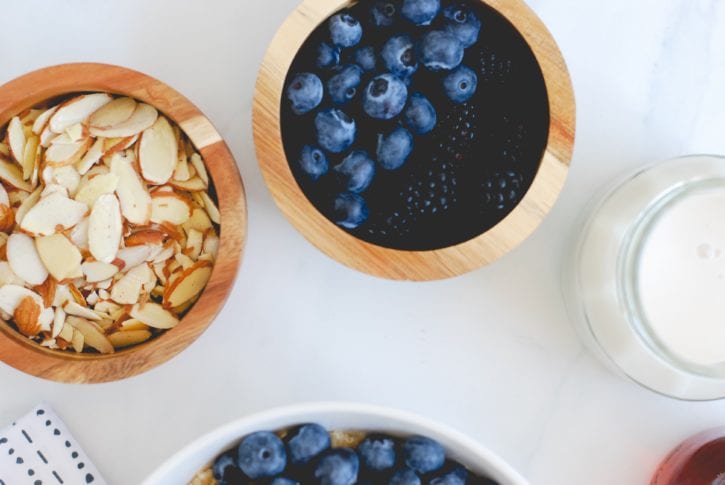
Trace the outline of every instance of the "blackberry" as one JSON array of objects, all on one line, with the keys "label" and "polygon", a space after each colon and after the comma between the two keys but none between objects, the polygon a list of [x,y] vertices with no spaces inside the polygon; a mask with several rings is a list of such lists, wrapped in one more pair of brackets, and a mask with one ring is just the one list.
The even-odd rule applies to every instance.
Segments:
[{"label": "blackberry", "polygon": [[511,169],[500,172],[494,172],[485,177],[481,184],[480,201],[480,210],[485,213],[498,212],[510,212],[522,198],[524,191],[524,180],[521,174]]},{"label": "blackberry", "polygon": [[512,61],[508,58],[500,54],[496,51],[489,47],[483,47],[480,51],[478,69],[478,79],[479,83],[494,84],[504,84],[509,78],[512,72]]},{"label": "blackberry", "polygon": [[411,173],[408,181],[400,193],[402,199],[408,212],[413,219],[420,219],[445,213],[451,210],[457,204],[457,182],[454,164],[434,157],[428,167],[416,173]]},{"label": "blackberry", "polygon": [[473,101],[452,106],[440,122],[437,129],[435,142],[439,155],[445,159],[454,161],[458,164],[466,159],[474,147],[479,131],[479,116],[477,104]]},{"label": "blackberry", "polygon": [[528,131],[524,123],[514,119],[508,115],[504,115],[490,131],[488,139],[486,143],[486,150],[496,166],[505,168],[520,167],[526,162],[525,157],[526,153],[525,151],[527,144]]},{"label": "blackberry", "polygon": [[401,240],[410,235],[413,228],[414,220],[407,210],[401,207],[395,210],[389,211],[386,213],[378,213],[371,217],[370,221],[365,226],[363,232],[377,240],[388,243],[392,240]]}]

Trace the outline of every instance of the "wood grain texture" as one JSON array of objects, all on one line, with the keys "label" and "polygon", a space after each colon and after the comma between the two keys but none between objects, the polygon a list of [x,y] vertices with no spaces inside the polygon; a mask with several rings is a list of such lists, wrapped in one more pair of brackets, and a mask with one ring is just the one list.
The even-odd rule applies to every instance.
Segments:
[{"label": "wood grain texture", "polygon": [[28,374],[55,381],[79,383],[94,383],[118,380],[142,373],[170,359],[192,343],[210,324],[221,309],[231,289],[238,270],[246,237],[247,211],[244,187],[232,154],[210,121],[187,99],[164,83],[141,73],[121,67],[101,64],[80,63],[54,66],[29,73],[0,87],[0,126],[5,125],[13,116],[41,102],[66,94],[87,91],[101,91],[134,97],[155,107],[182,128],[203,156],[216,189],[221,216],[219,257],[207,286],[199,300],[175,328],[144,344],[109,355],[63,353],[43,348],[19,334],[7,325],[0,324],[0,360]]},{"label": "wood grain texture", "polygon": [[333,13],[352,4],[347,0],[305,0],[286,20],[275,36],[265,56],[257,80],[253,112],[253,126],[257,157],[267,184],[277,204],[289,221],[313,244],[329,256],[354,269],[383,278],[420,281],[441,279],[460,275],[497,260],[518,245],[532,233],[551,209],[563,187],[568,171],[573,149],[575,132],[575,104],[573,91],[566,64],[551,34],[531,9],[522,0],[481,0],[507,18],[519,31],[531,47],[541,67],[548,92],[550,108],[550,128],[547,146],[538,172],[529,191],[515,210],[492,229],[465,243],[434,251],[406,251],[384,248],[353,237],[323,216],[309,201],[297,183],[286,159],[281,135],[280,108],[286,75],[298,51],[308,36]]}]

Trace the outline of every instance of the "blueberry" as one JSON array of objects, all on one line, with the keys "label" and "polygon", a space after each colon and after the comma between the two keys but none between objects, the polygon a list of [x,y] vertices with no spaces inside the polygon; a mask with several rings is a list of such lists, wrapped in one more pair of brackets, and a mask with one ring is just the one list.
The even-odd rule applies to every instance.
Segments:
[{"label": "blueberry", "polygon": [[221,480],[233,470],[238,470],[236,458],[236,454],[233,450],[225,453],[218,457],[213,464],[212,469],[213,475],[216,480]]},{"label": "blueberry", "polygon": [[460,465],[456,464],[452,470],[448,471],[441,475],[435,478],[430,481],[430,485],[465,485],[468,475],[468,473],[466,469]]},{"label": "blueberry", "polygon": [[395,466],[396,458],[395,441],[391,437],[379,435],[381,436],[369,436],[359,445],[357,449],[362,465],[369,470],[379,472],[389,470]]},{"label": "blueberry", "polygon": [[270,485],[302,485],[297,481],[289,478],[283,477],[277,477],[272,480],[269,484]]},{"label": "blueberry", "polygon": [[362,47],[356,50],[354,54],[354,62],[359,66],[365,71],[374,71],[377,65],[377,61],[376,57],[375,50],[372,46],[365,46],[367,47]]},{"label": "blueberry", "polygon": [[477,75],[473,70],[465,66],[461,65],[446,76],[443,82],[445,92],[448,98],[457,103],[463,103],[467,101],[475,94],[477,87]]},{"label": "blueberry", "polygon": [[321,453],[330,447],[331,443],[329,434],[325,428],[318,424],[311,423],[302,425],[295,430],[287,439],[287,445],[289,452],[290,462],[294,465],[305,465]]},{"label": "blueberry", "polygon": [[464,52],[463,45],[457,37],[450,33],[442,31],[430,31],[423,35],[418,46],[418,51],[419,61],[423,63],[425,67],[432,71],[447,70],[451,70],[459,66],[463,60]]},{"label": "blueberry", "polygon": [[343,48],[351,47],[359,43],[362,37],[362,27],[359,21],[347,13],[341,13],[330,18],[329,23],[330,37],[334,45]]},{"label": "blueberry", "polygon": [[329,109],[316,114],[315,125],[317,132],[318,144],[324,149],[333,153],[339,153],[344,151],[352,145],[355,139],[356,133],[356,125],[355,121],[342,111],[337,109]]},{"label": "blueberry", "polygon": [[314,474],[320,485],[352,485],[356,483],[359,469],[359,459],[356,453],[352,450],[348,448],[339,448],[330,450],[322,456],[315,469]]},{"label": "blueberry", "polygon": [[406,78],[411,76],[417,70],[418,66],[415,54],[414,44],[411,38],[407,35],[399,35],[391,38],[384,44],[381,53],[381,57],[384,65],[391,73],[401,78]]},{"label": "blueberry", "polygon": [[340,49],[333,46],[325,42],[323,42],[318,47],[316,64],[318,68],[327,69],[337,66],[340,61]]},{"label": "blueberry", "polygon": [[283,442],[274,433],[262,431],[251,434],[244,438],[241,442],[238,449],[238,463],[243,472],[250,478],[254,480],[267,477],[272,477],[280,473],[285,469],[287,460],[285,448]]},{"label": "blueberry", "polygon": [[337,70],[335,75],[330,78],[327,83],[327,87],[330,97],[335,104],[344,104],[352,100],[357,94],[363,72],[359,66],[352,64],[341,67]]},{"label": "blueberry", "polygon": [[365,201],[360,195],[353,193],[342,193],[337,196],[334,203],[335,223],[348,229],[354,229],[367,221],[369,214],[369,210]]},{"label": "blueberry", "polygon": [[429,100],[422,93],[413,93],[410,97],[406,108],[403,114],[403,119],[407,126],[417,135],[423,135],[432,131],[437,123],[437,114],[435,109]]},{"label": "blueberry", "polygon": [[363,101],[363,107],[366,113],[373,118],[388,120],[397,116],[403,109],[407,100],[407,88],[404,82],[392,74],[386,73],[373,78],[369,83],[365,90]]},{"label": "blueberry", "polygon": [[406,161],[412,152],[413,148],[413,138],[409,131],[402,127],[398,127],[388,135],[378,134],[377,157],[378,162],[385,170],[395,170],[401,167]]},{"label": "blueberry", "polygon": [[446,20],[445,26],[445,30],[456,36],[461,42],[465,48],[472,46],[478,39],[481,27],[481,22],[469,6],[464,3],[457,3],[448,6],[443,10],[443,14]]},{"label": "blueberry", "polygon": [[432,439],[420,436],[413,436],[405,441],[403,446],[404,460],[407,466],[419,473],[423,474],[435,471],[442,467],[445,461],[445,452],[441,445]]},{"label": "blueberry", "polygon": [[318,148],[308,145],[304,145],[299,161],[299,165],[303,172],[312,180],[317,180],[328,172],[329,168],[329,163],[323,151]]},{"label": "blueberry", "polygon": [[351,153],[338,165],[334,169],[347,191],[355,193],[362,193],[369,187],[372,182],[375,172],[375,163],[364,150],[356,150]]},{"label": "blueberry", "polygon": [[401,13],[404,18],[416,25],[430,25],[431,23],[440,11],[440,0],[403,0],[403,3]]},{"label": "blueberry", "polygon": [[323,96],[324,89],[320,78],[314,74],[308,73],[302,73],[295,76],[290,83],[287,89],[287,96],[291,103],[293,112],[299,115],[307,113],[319,106]]},{"label": "blueberry", "polygon": [[421,480],[415,472],[408,467],[404,467],[394,473],[388,483],[390,485],[420,485],[422,484]]},{"label": "blueberry", "polygon": [[389,27],[393,25],[398,14],[399,10],[399,1],[389,0],[377,0],[371,10],[371,21],[374,26],[379,28],[384,27]]}]

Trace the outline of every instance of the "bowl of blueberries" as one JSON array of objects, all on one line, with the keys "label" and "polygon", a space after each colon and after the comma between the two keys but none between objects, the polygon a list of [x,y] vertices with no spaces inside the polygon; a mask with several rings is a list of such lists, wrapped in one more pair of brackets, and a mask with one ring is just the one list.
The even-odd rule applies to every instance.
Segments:
[{"label": "bowl of blueberries", "polygon": [[276,202],[290,222],[319,249],[345,265],[381,277],[403,280],[435,280],[459,275],[499,259],[528,237],[551,209],[565,182],[574,145],[575,103],[567,67],[553,38],[538,17],[520,0],[305,0],[286,20],[271,43],[259,73],[254,105],[254,133],[260,167]]},{"label": "bowl of blueberries", "polygon": [[170,483],[181,483],[193,485],[243,485],[247,484],[294,485],[308,484],[337,485],[367,484],[372,485],[526,485],[527,481],[494,453],[460,432],[418,416],[397,410],[369,405],[348,403],[310,403],[275,409],[234,421],[199,439],[173,456],[145,481],[143,485],[164,485]]}]

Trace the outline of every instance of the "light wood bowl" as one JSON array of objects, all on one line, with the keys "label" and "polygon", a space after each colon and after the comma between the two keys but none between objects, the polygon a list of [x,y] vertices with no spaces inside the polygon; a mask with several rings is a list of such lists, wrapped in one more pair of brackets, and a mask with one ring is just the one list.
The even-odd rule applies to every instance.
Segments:
[{"label": "light wood bowl", "polygon": [[122,67],[102,64],[78,63],[49,67],[27,74],[0,86],[0,126],[5,125],[13,116],[41,102],[66,94],[88,91],[99,91],[129,96],[150,104],[179,125],[203,156],[216,189],[221,215],[219,257],[207,286],[197,302],[176,327],[143,344],[108,355],[67,353],[46,349],[29,340],[5,324],[0,325],[0,360],[28,374],[55,381],[78,383],[94,383],[118,380],[142,373],[170,359],[192,343],[209,325],[222,307],[232,287],[240,263],[246,235],[246,202],[244,188],[234,158],[219,134],[209,120],[191,102],[169,86],[147,75]]},{"label": "light wood bowl", "polygon": [[366,242],[349,234],[330,221],[313,206],[297,183],[286,158],[281,131],[281,105],[286,77],[297,53],[310,34],[333,13],[354,3],[347,0],[305,0],[302,4],[288,17],[275,36],[262,63],[256,86],[253,114],[253,127],[257,155],[261,169],[276,203],[290,222],[312,243],[329,256],[354,269],[380,277],[399,280],[434,280],[457,276],[493,262],[512,250],[532,233],[551,209],[563,187],[568,171],[573,149],[575,129],[575,101],[567,67],[554,39],[536,14],[522,0],[480,0],[507,18],[527,41],[540,65],[548,92],[550,116],[549,137],[539,169],[528,192],[515,210],[493,228],[473,239],[461,244],[431,251],[410,251],[389,249]]}]

